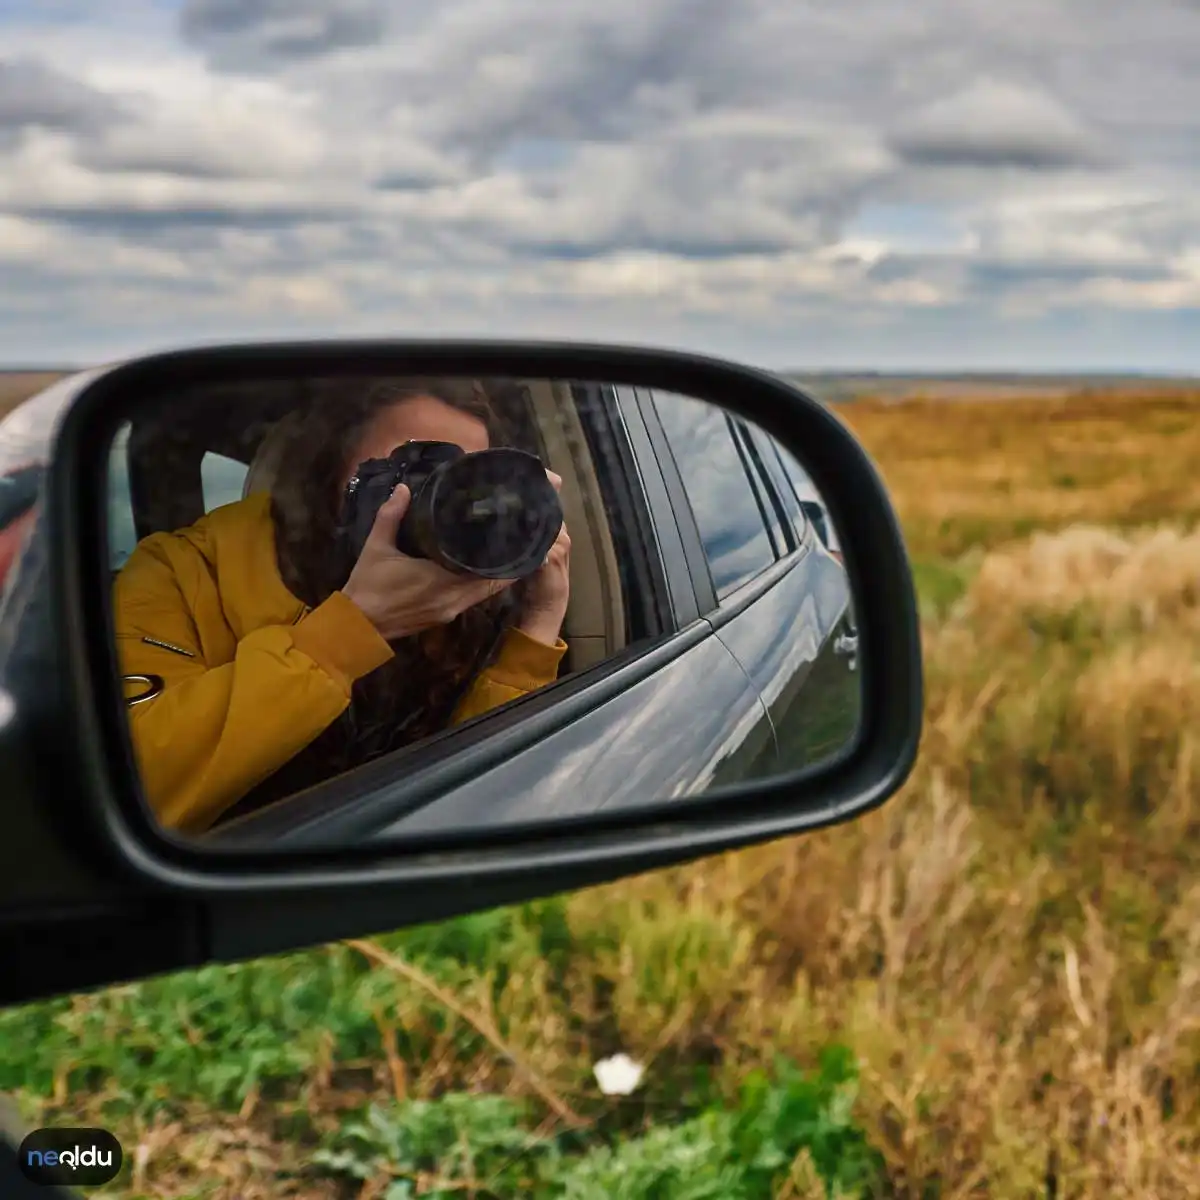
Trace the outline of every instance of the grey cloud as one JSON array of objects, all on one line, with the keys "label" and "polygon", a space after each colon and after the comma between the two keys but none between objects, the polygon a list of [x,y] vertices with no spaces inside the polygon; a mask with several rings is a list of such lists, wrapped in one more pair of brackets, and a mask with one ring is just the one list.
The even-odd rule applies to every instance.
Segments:
[{"label": "grey cloud", "polygon": [[425,192],[437,186],[443,181],[433,172],[394,170],[375,177],[371,182],[371,186],[382,192]]},{"label": "grey cloud", "polygon": [[262,62],[304,60],[339,50],[370,45],[380,40],[387,26],[386,6],[383,0],[187,0],[181,15],[181,29],[184,39],[208,53],[217,64],[234,68],[251,67]]},{"label": "grey cloud", "polygon": [[[800,311],[834,325],[959,302],[982,312],[1008,298],[1070,296],[1097,279],[1123,279],[1138,288],[1186,275],[1200,239],[1197,158],[1200,81],[1191,63],[1200,17],[1170,0],[1146,0],[1142,9],[1108,0],[972,0],[856,0],[840,6],[809,0],[607,0],[603,6],[547,5],[544,0],[354,0],[187,0],[178,29],[190,49],[171,88],[173,46],[164,46],[163,63],[129,67],[131,84],[147,95],[112,131],[71,138],[86,104],[43,101],[39,124],[65,136],[12,139],[24,157],[0,155],[0,212],[48,217],[78,245],[152,247],[184,256],[201,292],[214,278],[250,289],[252,275],[326,279],[344,288],[354,312],[445,323],[475,296],[537,297],[556,313],[636,310],[651,295],[658,311],[753,314],[762,323]],[[0,127],[14,95],[29,109],[40,94],[36,86],[6,89],[0,71]],[[29,254],[26,230],[11,228],[13,254]],[[441,297],[442,307],[405,307],[419,295]],[[228,84],[246,96],[215,110]],[[213,90],[213,71],[243,77]],[[125,68],[91,58],[108,79]]]},{"label": "grey cloud", "polygon": [[0,131],[35,127],[68,132],[91,132],[120,117],[122,109],[114,97],[75,79],[35,59],[22,57],[0,61]]},{"label": "grey cloud", "polygon": [[981,311],[1014,298],[1035,301],[1044,306],[1069,300],[1087,284],[1102,280],[1133,284],[1153,283],[1171,280],[1174,272],[1162,263],[1128,264],[1104,264],[1084,259],[984,256],[972,259],[952,259],[943,255],[897,254],[888,255],[868,268],[865,279],[881,286],[913,282],[933,285],[957,303],[975,306]]},{"label": "grey cloud", "polygon": [[[813,119],[813,113],[884,125],[891,114],[957,91],[986,71],[1015,71],[1037,79],[1054,67],[1065,22],[1041,22],[1038,42],[1015,33],[989,15],[983,0],[930,0],[901,8],[884,0],[861,0],[852,6],[780,5],[773,0],[747,0],[735,6],[719,0],[611,0],[601,8],[549,7],[539,0],[466,0],[445,6],[391,54],[365,66],[396,104],[411,105],[437,137],[471,146],[479,154],[493,153],[516,138],[545,137],[573,140],[630,140],[700,114],[737,110]],[[355,68],[346,63],[340,73],[348,85]]]},{"label": "grey cloud", "polygon": [[307,221],[329,221],[329,212],[262,208],[257,209],[181,206],[174,208],[156,210],[127,207],[96,207],[75,209],[46,207],[28,211],[24,214],[86,232],[132,238],[142,238],[230,229],[253,231],[279,231]]},{"label": "grey cloud", "polygon": [[622,139],[696,113],[711,111],[730,95],[730,62],[722,46],[739,19],[724,0],[669,0],[649,5],[620,0],[582,19],[571,17],[565,5],[548,21],[545,5],[526,6],[524,19],[508,24],[501,9],[490,7],[491,21],[464,35],[465,46],[447,45],[450,54],[470,49],[486,64],[506,54],[526,60],[521,80],[503,91],[495,86],[501,76],[480,72],[468,81],[460,102],[446,111],[446,134],[488,148],[518,137],[538,136],[595,140]]},{"label": "grey cloud", "polygon": [[986,79],[938,100],[916,113],[893,135],[892,144],[904,159],[915,165],[979,167],[1013,167],[1034,171],[1096,165],[1106,161],[1096,139],[1065,107],[1044,91]]},{"label": "grey cloud", "polygon": [[293,181],[306,188],[314,183],[314,172],[319,173],[326,148],[313,138],[301,138],[298,146],[294,129],[279,130],[248,114],[236,121],[213,122],[193,119],[175,123],[154,108],[155,98],[147,96],[136,116],[79,142],[75,157],[80,164],[105,175],[161,175],[202,184]]},{"label": "grey cloud", "polygon": [[508,187],[496,186],[456,219],[481,235],[488,226],[510,246],[559,258],[579,258],[619,251],[647,251],[693,258],[776,253],[830,242],[858,198],[894,165],[884,149],[861,130],[771,126],[743,129],[736,120],[708,126],[699,123],[640,143],[583,146],[568,164],[533,175],[531,184],[512,176]]},{"label": "grey cloud", "polygon": [[1054,288],[1077,285],[1099,277],[1116,278],[1131,282],[1150,282],[1170,278],[1171,273],[1160,265],[1101,265],[1086,261],[1067,261],[1049,262],[1037,260],[990,261],[984,260],[970,263],[969,273],[973,286],[985,296],[994,295],[998,290],[1021,288],[1033,283]]},{"label": "grey cloud", "polygon": [[247,164],[241,168],[230,162],[215,161],[212,157],[197,152],[195,148],[185,145],[130,148],[115,147],[99,141],[88,141],[78,149],[77,159],[83,165],[101,172],[166,174],[186,179],[209,181],[234,180],[245,177]]},{"label": "grey cloud", "polygon": [[610,237],[575,241],[518,237],[511,242],[509,249],[524,259],[578,261],[599,258],[615,252],[646,252],[700,261],[730,257],[776,254],[788,248],[788,243],[782,240],[713,237],[690,239],[665,233],[633,233]]},{"label": "grey cloud", "polygon": [[[893,111],[911,112],[886,142],[909,169],[911,191],[938,200],[961,185],[943,177],[1005,165],[1011,174],[1099,165],[1104,159],[1098,138],[1068,107],[1031,85],[967,85],[987,63],[1035,80],[1078,36],[1075,25],[1044,10],[1038,40],[1021,35],[1021,21],[1031,30],[1034,0],[1016,0],[1018,23],[999,22],[982,0],[931,0],[902,10],[881,0],[862,0],[850,10],[752,0],[734,7],[721,0],[612,0],[602,8],[548,7],[540,0],[461,0],[439,6],[411,5],[405,37],[331,63],[307,63],[284,77],[325,94],[347,139],[374,135],[386,118],[410,141],[423,140],[462,167],[464,183],[506,169],[522,177],[527,216],[452,217],[446,220],[477,231],[490,221],[498,237],[567,257],[621,246],[681,251],[726,244],[733,253],[831,241],[860,202],[897,182],[882,147],[872,163],[848,164],[810,137],[806,126],[825,122],[836,134],[887,137]],[[286,55],[270,53],[269,23],[294,11],[281,0],[234,7],[206,0],[225,15],[214,23],[245,60],[285,71]],[[538,141],[578,147],[601,144],[626,149],[633,164],[625,180],[577,157],[557,172],[523,163],[510,149]],[[435,193],[459,169],[407,164],[396,155],[364,181],[381,193]],[[750,113],[778,130],[771,137],[747,128],[679,137],[689,125]],[[332,22],[344,6],[331,5],[323,11]],[[595,202],[569,202],[591,189]],[[364,29],[361,1],[351,9]]]}]

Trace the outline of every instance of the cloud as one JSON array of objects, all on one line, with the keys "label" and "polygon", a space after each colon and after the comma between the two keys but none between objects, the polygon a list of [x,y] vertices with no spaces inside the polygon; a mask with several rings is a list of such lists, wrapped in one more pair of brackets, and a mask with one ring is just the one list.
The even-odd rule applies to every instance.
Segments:
[{"label": "cloud", "polygon": [[180,20],[183,39],[207,52],[216,64],[237,68],[263,62],[305,60],[339,50],[369,45],[379,40],[386,29],[385,4],[380,0],[186,0]]},{"label": "cloud", "polygon": [[136,118],[110,124],[75,147],[74,157],[81,166],[104,174],[154,175],[217,180],[269,179],[285,183],[304,179],[328,166],[329,153],[324,130],[303,100],[265,81],[215,80],[204,74],[175,70],[168,80],[127,71],[120,79],[127,109],[136,109]]},{"label": "cloud", "polygon": [[34,58],[19,57],[0,61],[0,132],[11,132],[33,128],[79,133],[89,133],[105,126],[119,115],[120,107],[114,98]]},{"label": "cloud", "polygon": [[0,259],[21,281],[0,295],[0,327],[27,358],[31,330],[61,359],[74,343],[275,332],[504,331],[667,340],[740,355],[845,354],[961,354],[1014,337],[1046,353],[1032,321],[1056,322],[1080,352],[1109,353],[1116,320],[1184,320],[1193,303],[1200,232],[1200,85],[1188,49],[1200,35],[1200,11],[1168,0],[1147,0],[1141,9],[1107,0],[925,0],[824,5],[812,0],[609,0],[604,6],[547,5],[540,0],[414,0],[401,6],[363,0],[113,0],[105,19],[77,4],[69,21],[30,0],[0,11]]},{"label": "cloud", "polygon": [[1105,156],[1094,135],[1064,106],[1046,92],[994,80],[978,80],[953,95],[939,99],[911,116],[891,140],[897,151],[909,163],[928,166],[1005,167],[1037,171],[1103,164]]}]

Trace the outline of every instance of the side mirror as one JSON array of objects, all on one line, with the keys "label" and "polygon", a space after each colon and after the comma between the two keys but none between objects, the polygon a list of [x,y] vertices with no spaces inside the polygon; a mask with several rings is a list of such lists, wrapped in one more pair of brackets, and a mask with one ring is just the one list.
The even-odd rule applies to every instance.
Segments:
[{"label": "side mirror", "polygon": [[851,433],[828,409],[776,376],[704,357],[619,347],[466,342],[330,343],[191,349],[123,364],[60,388],[32,540],[12,569],[25,577],[0,614],[0,679],[16,711],[4,743],[28,773],[10,861],[30,895],[47,891],[26,869],[51,842],[88,871],[95,894],[158,895],[205,906],[206,936],[191,957],[237,957],[518,900],[849,820],[885,802],[914,764],[923,714],[916,597],[897,521],[877,472]]}]

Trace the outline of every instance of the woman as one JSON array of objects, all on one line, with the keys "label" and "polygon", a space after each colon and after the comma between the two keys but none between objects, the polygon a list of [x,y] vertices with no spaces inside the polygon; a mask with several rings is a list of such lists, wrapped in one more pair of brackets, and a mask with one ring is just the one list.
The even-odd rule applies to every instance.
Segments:
[{"label": "woman", "polygon": [[[520,605],[512,605],[511,583],[455,575],[433,562],[404,556],[395,547],[396,532],[412,497],[402,485],[380,510],[369,538],[349,572],[337,565],[337,525],[344,489],[361,461],[385,456],[406,440],[450,441],[468,452],[489,448],[499,430],[482,386],[417,381],[372,387],[357,399],[332,398],[312,403],[282,447],[271,496],[255,495],[214,510],[187,529],[144,538],[121,570],[115,586],[116,639],[127,686],[131,733],[148,801],[165,827],[193,834],[540,688],[554,680],[566,646],[560,636],[569,593],[569,539],[565,526],[541,569],[521,585]],[[164,681],[158,693],[146,678]]]}]

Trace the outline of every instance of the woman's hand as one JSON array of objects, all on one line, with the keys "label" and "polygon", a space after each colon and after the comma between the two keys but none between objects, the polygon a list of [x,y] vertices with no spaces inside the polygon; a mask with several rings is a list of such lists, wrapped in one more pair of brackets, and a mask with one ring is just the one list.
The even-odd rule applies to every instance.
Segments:
[{"label": "woman's hand", "polygon": [[[559,639],[569,599],[570,536],[564,523],[542,566],[530,577],[525,587],[523,611],[517,627],[530,638],[551,646],[555,645]],[[557,492],[561,490],[562,478],[547,469],[547,475]]]},{"label": "woman's hand", "polygon": [[379,510],[370,533],[342,592],[360,609],[384,639],[390,642],[454,620],[458,615],[511,586],[514,581],[481,579],[451,572],[434,562],[404,555],[395,548],[398,529],[411,501],[411,491],[402,483]]}]

